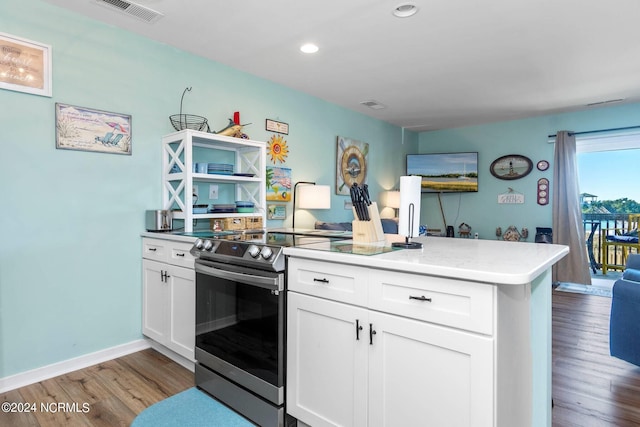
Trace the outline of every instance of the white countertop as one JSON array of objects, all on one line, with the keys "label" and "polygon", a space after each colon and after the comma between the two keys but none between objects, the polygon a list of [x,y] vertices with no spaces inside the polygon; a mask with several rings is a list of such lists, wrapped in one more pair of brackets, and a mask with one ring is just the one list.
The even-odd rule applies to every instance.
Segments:
[{"label": "white countertop", "polygon": [[[313,244],[302,247],[293,247],[285,248],[285,254],[291,256],[391,270],[455,278],[497,284],[519,285],[529,283],[567,254],[570,248],[562,245],[470,239],[431,237],[419,237],[412,240],[423,244],[422,249],[403,249],[375,255],[359,255],[328,251],[327,243]],[[366,245],[361,248],[366,251]]]},{"label": "white countertop", "polygon": [[141,237],[152,238],[166,240],[189,243],[194,244],[196,237],[185,235],[178,234],[173,232],[150,232],[146,231],[141,233]]}]

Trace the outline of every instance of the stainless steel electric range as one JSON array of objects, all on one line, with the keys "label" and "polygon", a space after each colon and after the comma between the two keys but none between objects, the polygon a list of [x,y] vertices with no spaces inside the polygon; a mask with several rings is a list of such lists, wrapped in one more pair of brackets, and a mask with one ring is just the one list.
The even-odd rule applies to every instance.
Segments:
[{"label": "stainless steel electric range", "polygon": [[300,235],[268,232],[253,240],[244,241],[232,239],[197,239],[190,252],[195,256],[196,286],[196,366],[195,371],[196,385],[258,425],[265,427],[281,427],[287,425],[285,413],[286,284],[284,247],[331,241],[339,238],[331,237]]}]

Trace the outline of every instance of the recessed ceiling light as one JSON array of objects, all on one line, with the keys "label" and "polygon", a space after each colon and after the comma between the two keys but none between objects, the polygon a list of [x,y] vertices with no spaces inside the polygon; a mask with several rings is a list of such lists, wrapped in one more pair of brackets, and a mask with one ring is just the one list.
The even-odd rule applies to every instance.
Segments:
[{"label": "recessed ceiling light", "polygon": [[400,18],[404,18],[412,16],[416,14],[419,10],[417,6],[411,3],[402,3],[395,7],[393,11],[393,15]]},{"label": "recessed ceiling light", "polygon": [[312,43],[308,43],[301,46],[300,49],[303,53],[314,53],[318,52],[319,48],[318,46]]}]

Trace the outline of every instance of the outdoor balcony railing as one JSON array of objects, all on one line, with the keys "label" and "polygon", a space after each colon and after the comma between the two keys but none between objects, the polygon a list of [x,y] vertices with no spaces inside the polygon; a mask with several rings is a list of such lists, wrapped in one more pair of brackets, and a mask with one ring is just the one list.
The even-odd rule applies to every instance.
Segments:
[{"label": "outdoor balcony railing", "polygon": [[[613,229],[630,230],[629,217],[629,213],[614,214],[610,213],[602,214],[591,213],[589,214],[583,214],[583,225],[585,233],[586,243],[586,247],[590,260],[592,268],[601,269],[602,263],[602,257],[601,230],[608,230],[606,235],[612,235],[616,233]],[[607,263],[611,265],[619,265],[624,264],[624,252],[622,248],[615,248],[617,249],[608,251],[608,256]]]}]

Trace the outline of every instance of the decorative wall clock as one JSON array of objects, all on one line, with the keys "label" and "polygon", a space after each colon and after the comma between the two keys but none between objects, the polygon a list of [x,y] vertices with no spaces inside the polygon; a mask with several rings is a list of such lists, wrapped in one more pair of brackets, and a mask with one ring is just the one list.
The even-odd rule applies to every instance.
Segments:
[{"label": "decorative wall clock", "polygon": [[549,162],[545,160],[540,160],[539,162],[538,160],[537,166],[536,164],[538,170],[542,171],[546,171],[549,167]]},{"label": "decorative wall clock", "polygon": [[512,154],[500,157],[493,161],[490,166],[490,171],[493,176],[499,179],[508,180],[512,180],[519,179],[529,174],[533,167],[532,161],[528,158],[521,155]]}]

